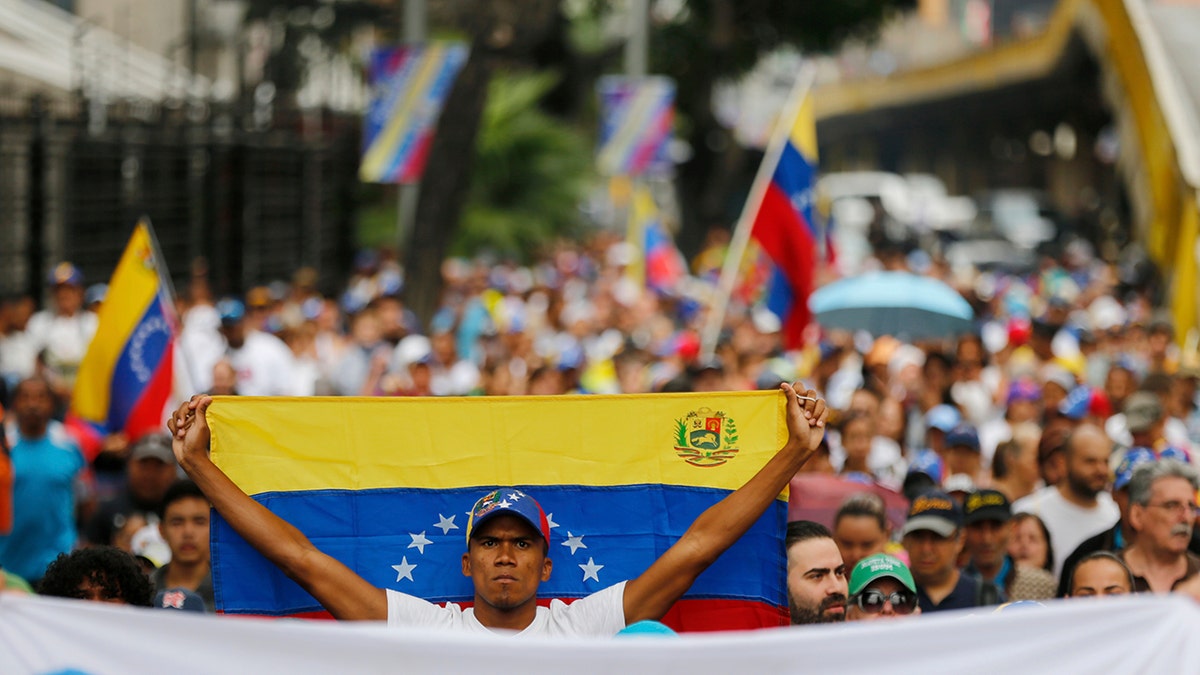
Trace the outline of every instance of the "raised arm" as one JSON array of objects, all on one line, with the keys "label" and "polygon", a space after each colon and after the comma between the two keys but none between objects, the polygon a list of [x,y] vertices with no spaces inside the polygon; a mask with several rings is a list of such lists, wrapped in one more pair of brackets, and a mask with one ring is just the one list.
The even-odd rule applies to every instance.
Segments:
[{"label": "raised arm", "polygon": [[803,393],[785,382],[781,387],[786,398],[788,440],[769,462],[744,485],[702,513],[676,543],[670,548],[641,575],[627,583],[624,594],[624,612],[627,625],[645,619],[660,619],[691,586],[697,577],[752,526],[817,448],[823,436],[828,413],[824,401],[817,398],[813,389]]},{"label": "raised arm", "polygon": [[372,585],[340,562],[319,550],[297,529],[245,494],[209,457],[210,430],[204,414],[212,401],[211,397],[198,395],[180,406],[168,422],[173,438],[173,449],[179,464],[204,493],[217,511],[247,542],[317,599],[335,618],[343,620],[385,620],[387,616],[386,591]]}]

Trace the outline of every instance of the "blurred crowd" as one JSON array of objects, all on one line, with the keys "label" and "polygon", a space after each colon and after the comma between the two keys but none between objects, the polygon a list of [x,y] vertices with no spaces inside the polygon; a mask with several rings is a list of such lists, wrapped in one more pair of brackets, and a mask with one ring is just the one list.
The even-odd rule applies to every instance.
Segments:
[{"label": "blurred crowd", "polygon": [[[861,496],[829,520],[845,583],[858,562],[878,554],[893,556],[872,569],[905,567],[899,583],[921,597],[924,611],[949,607],[966,592],[977,605],[1071,594],[1068,582],[1076,561],[1107,550],[1132,574],[1130,590],[1165,591],[1192,578],[1200,564],[1191,550],[1197,486],[1193,465],[1200,441],[1197,336],[1180,335],[1159,302],[1154,276],[1097,258],[1085,241],[1072,241],[1030,274],[956,267],[926,253],[881,249],[865,266],[935,276],[963,293],[976,311],[972,332],[916,342],[811,326],[805,347],[785,350],[778,318],[736,293],[711,355],[702,353],[701,338],[724,244],[716,237],[694,260],[688,281],[671,289],[648,288],[630,269],[636,254],[614,235],[600,235],[584,243],[560,243],[528,265],[493,259],[447,259],[442,266],[444,288],[436,314],[425,324],[406,306],[404,270],[388,252],[362,251],[350,278],[332,287],[309,268],[236,297],[213,297],[201,262],[177,304],[181,321],[175,373],[186,381],[180,393],[260,395],[405,396],[544,395],[776,389],[782,381],[801,380],[821,393],[835,412],[822,450],[802,471],[832,476],[906,505],[909,517],[895,524],[883,505]],[[15,526],[0,542],[0,565],[32,581],[40,580],[50,560],[83,545],[111,545],[138,554],[149,569],[163,569],[172,555],[207,559],[207,536],[189,535],[185,544],[165,536],[163,501],[178,476],[167,439],[79,438],[65,416],[74,374],[96,329],[95,309],[106,300],[103,285],[88,286],[75,266],[63,262],[50,275],[49,307],[36,313],[31,297],[6,298],[0,308],[0,370],[12,462]],[[38,473],[17,449],[39,437],[63,455],[32,497],[21,472]],[[203,590],[205,565],[179,564],[171,585]],[[56,522],[31,533],[21,529],[24,499]],[[1162,476],[1191,486],[1165,502],[1158,492]],[[873,601],[909,601],[894,588]],[[1134,476],[1167,466],[1143,485]],[[805,531],[791,543],[827,537]],[[869,583],[864,582],[848,601],[859,602]],[[70,459],[70,448],[83,444],[79,462]],[[43,538],[34,544],[15,542],[17,536]],[[858,529],[841,531],[858,516]]]}]

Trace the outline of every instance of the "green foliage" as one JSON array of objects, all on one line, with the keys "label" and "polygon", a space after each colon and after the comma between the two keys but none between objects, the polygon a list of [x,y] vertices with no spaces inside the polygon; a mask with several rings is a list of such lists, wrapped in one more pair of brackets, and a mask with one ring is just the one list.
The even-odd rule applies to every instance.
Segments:
[{"label": "green foliage", "polygon": [[687,448],[688,446],[685,423],[681,420],[676,420],[676,428],[675,441],[676,447],[683,448]]},{"label": "green foliage", "polygon": [[538,110],[537,103],[557,83],[557,76],[551,73],[497,75],[492,82],[477,141],[477,155],[469,197],[452,251],[459,255],[471,255],[485,249],[524,260],[541,247],[559,237],[572,235],[581,224],[579,206],[591,179],[593,149],[587,136]]}]

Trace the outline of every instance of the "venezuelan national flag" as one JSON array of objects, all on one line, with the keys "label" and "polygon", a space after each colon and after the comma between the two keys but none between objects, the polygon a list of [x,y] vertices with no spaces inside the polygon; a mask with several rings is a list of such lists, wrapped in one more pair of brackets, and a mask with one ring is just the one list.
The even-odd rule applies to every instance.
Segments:
[{"label": "venezuelan national flag", "polygon": [[[540,589],[540,600],[578,598],[640,574],[677,540],[700,513],[746,482],[787,441],[783,396],[777,392],[732,392],[715,394],[449,398],[217,398],[206,413],[212,429],[212,459],[247,493],[305,533],[315,544],[376,586],[394,589],[441,603],[473,601],[473,585],[461,572],[467,514],[477,498],[495,486],[515,485],[540,502],[550,519],[552,576]],[[787,624],[783,543],[788,502],[782,494],[744,537],[703,574],[665,620],[678,630],[736,629]],[[314,599],[246,544],[221,517],[214,515],[211,538],[216,605],[224,614],[325,615]]]},{"label": "venezuelan national flag", "polygon": [[168,299],[156,259],[148,223],[139,222],[111,278],[106,301],[101,305],[97,332],[80,366],[72,398],[72,414],[103,433],[124,432],[131,440],[163,427],[163,414],[173,383],[172,353],[175,335],[173,308]]},{"label": "venezuelan national flag", "polygon": [[802,333],[810,320],[808,297],[814,288],[814,276],[819,239],[814,219],[813,198],[817,165],[817,148],[813,100],[810,94],[804,98],[794,119],[783,122],[792,124],[752,227],[751,237],[760,249],[770,269],[764,293],[766,306],[783,320],[782,335],[786,348],[802,347]]},{"label": "venezuelan national flag", "polygon": [[686,263],[671,237],[663,225],[661,214],[656,205],[652,194],[647,186],[639,184],[633,190],[629,221],[628,240],[641,253],[628,269],[636,281],[655,291],[664,292],[673,290],[686,274]]}]

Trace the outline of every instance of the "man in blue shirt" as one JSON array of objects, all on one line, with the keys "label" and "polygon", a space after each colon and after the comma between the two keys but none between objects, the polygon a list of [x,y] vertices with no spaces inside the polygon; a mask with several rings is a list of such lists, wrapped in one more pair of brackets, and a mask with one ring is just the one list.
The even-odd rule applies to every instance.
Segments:
[{"label": "man in blue shirt", "polygon": [[963,514],[961,506],[945,492],[933,490],[919,496],[912,501],[902,533],[902,543],[909,555],[911,572],[917,587],[918,602],[922,612],[930,612],[998,604],[1006,600],[996,585],[960,570],[956,563],[963,546]]},{"label": "man in blue shirt", "polygon": [[41,579],[48,565],[61,553],[71,552],[76,540],[74,482],[85,462],[78,447],[60,428],[50,428],[50,421],[56,402],[49,383],[39,376],[21,381],[14,390],[13,407],[19,433],[11,452],[13,475],[13,527],[8,535],[0,538],[0,565],[34,583]]}]

